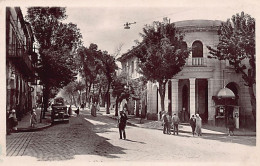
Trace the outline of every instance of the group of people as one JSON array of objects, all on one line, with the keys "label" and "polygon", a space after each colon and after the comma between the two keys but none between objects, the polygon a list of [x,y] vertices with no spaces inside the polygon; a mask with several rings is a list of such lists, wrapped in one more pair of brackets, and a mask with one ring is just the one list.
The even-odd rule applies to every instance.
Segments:
[{"label": "group of people", "polygon": [[[172,116],[167,113],[163,113],[162,117],[163,133],[164,134],[171,134],[171,130],[173,127],[173,133],[175,136],[175,132],[178,136],[179,132],[179,126],[180,120],[178,116],[174,112],[173,116]],[[193,137],[196,133],[198,136],[202,136],[202,132],[201,130],[202,124],[202,120],[198,113],[197,115],[192,115],[190,119],[190,125],[191,125]]]},{"label": "group of people", "polygon": [[197,115],[192,115],[190,119],[190,123],[192,130],[193,137],[196,133],[198,136],[202,136],[202,129],[201,131],[202,124],[202,120],[200,116],[198,115],[200,114],[195,114]]},{"label": "group of people", "polygon": [[162,123],[163,127],[163,133],[166,134],[171,134],[171,128],[175,129],[173,131],[174,136],[176,131],[177,136],[178,134],[178,130],[179,132],[178,126],[180,122],[180,120],[178,116],[174,113],[172,117],[167,113],[165,113],[162,115],[163,125]]},{"label": "group of people", "polygon": [[[15,109],[12,109],[11,111],[7,113],[8,120],[7,121],[7,134],[11,134],[9,133],[13,132],[17,130],[18,123],[18,120],[16,116],[16,112]],[[30,125],[31,127],[35,127],[37,123],[37,120],[36,107],[32,109],[30,119]]]}]

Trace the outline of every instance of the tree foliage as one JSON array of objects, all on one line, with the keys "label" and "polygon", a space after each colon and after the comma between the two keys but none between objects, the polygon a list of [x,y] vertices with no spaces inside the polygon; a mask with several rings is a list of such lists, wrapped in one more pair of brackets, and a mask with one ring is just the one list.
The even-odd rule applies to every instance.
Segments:
[{"label": "tree foliage", "polygon": [[107,82],[107,92],[106,90],[107,106],[106,113],[108,114],[110,113],[109,109],[110,105],[110,96],[109,92],[111,87],[111,85],[116,75],[116,71],[118,68],[118,67],[115,62],[115,58],[112,56],[108,54],[109,53],[105,51],[104,50],[99,58],[100,62],[100,69],[105,76],[106,76]]},{"label": "tree foliage", "polygon": [[81,43],[81,39],[82,37],[80,32],[76,25],[71,23],[67,24],[62,22],[63,20],[67,18],[66,13],[66,9],[59,7],[30,7],[27,11],[26,19],[30,22],[36,39],[39,45],[39,51],[40,57],[38,69],[37,73],[38,72],[44,86],[44,95],[45,111],[47,110],[47,106],[49,95],[51,89],[62,88],[70,82],[74,80],[77,73],[75,69],[74,51]]},{"label": "tree foliage", "polygon": [[227,20],[227,21],[222,23],[219,30],[219,42],[216,49],[208,46],[211,55],[210,58],[216,58],[220,60],[228,60],[230,64],[234,67],[234,70],[238,73],[242,73],[242,77],[248,87],[249,85],[249,92],[251,97],[252,111],[255,118],[256,100],[253,88],[256,82],[256,70],[255,61],[256,57],[255,52],[255,19],[241,11],[241,14],[237,14],[232,16],[232,18]]},{"label": "tree foliage", "polygon": [[183,46],[183,35],[184,35],[181,31],[176,28],[174,24],[167,23],[155,22],[153,26],[147,25],[143,28],[143,32],[141,35],[143,39],[141,43],[129,53],[132,54],[140,59],[139,65],[140,69],[139,71],[148,81],[157,82],[159,83],[159,91],[161,98],[161,103],[162,111],[164,111],[164,106],[165,86],[168,80],[181,71],[186,62],[186,58],[187,58],[189,54],[189,50]]}]

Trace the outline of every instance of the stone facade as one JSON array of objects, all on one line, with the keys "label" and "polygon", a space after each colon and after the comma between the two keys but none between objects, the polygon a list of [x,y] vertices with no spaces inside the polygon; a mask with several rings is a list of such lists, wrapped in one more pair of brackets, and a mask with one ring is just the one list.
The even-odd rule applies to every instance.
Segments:
[{"label": "stone facade", "polygon": [[36,81],[35,70],[37,58],[37,54],[33,52],[33,43],[34,39],[32,31],[30,24],[24,21],[22,13],[19,7],[10,8],[12,7],[7,7],[6,10],[6,94],[7,92],[6,101],[6,108],[7,114],[12,108],[16,110],[18,121],[22,118],[24,114],[32,110],[32,107],[36,104],[37,96],[37,89],[35,86]]}]

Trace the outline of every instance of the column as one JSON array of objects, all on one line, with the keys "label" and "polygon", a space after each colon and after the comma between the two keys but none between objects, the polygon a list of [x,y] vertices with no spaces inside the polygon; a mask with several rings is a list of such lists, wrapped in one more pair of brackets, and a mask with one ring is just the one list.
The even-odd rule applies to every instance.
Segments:
[{"label": "column", "polygon": [[178,114],[178,81],[180,80],[176,79],[171,79],[172,84],[171,88],[172,86],[172,96],[171,100],[172,108],[172,114],[176,113],[177,116]]},{"label": "column", "polygon": [[196,78],[189,78],[190,84],[190,116],[194,114],[195,114],[195,107],[196,103],[195,92],[195,82]]},{"label": "column", "polygon": [[164,101],[165,111],[168,112],[168,81],[165,86],[165,96]]},{"label": "column", "polygon": [[212,99],[212,97],[214,94],[214,80],[215,79],[212,78],[208,79],[208,123],[212,125],[215,125],[215,112],[214,103]]}]

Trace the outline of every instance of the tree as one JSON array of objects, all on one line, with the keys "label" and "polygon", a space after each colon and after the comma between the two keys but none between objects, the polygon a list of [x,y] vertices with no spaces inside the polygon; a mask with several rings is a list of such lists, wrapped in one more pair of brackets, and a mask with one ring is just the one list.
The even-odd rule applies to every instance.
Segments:
[{"label": "tree", "polygon": [[115,116],[118,116],[118,104],[122,102],[123,99],[127,99],[131,96],[129,95],[134,93],[132,88],[131,87],[127,87],[127,77],[126,73],[121,73],[119,76],[115,77],[113,83],[112,82],[112,87],[113,91],[112,92],[112,96],[116,98],[115,112]]},{"label": "tree", "polygon": [[69,83],[66,87],[65,85],[64,90],[66,96],[69,96],[70,101],[70,105],[73,104],[77,107],[77,104],[75,98],[75,82],[73,82]]},{"label": "tree", "polygon": [[139,71],[148,81],[157,82],[159,83],[159,92],[161,99],[161,110],[165,111],[164,105],[165,91],[165,87],[168,80],[181,71],[186,62],[186,58],[187,58],[189,54],[189,50],[185,47],[183,47],[183,34],[180,30],[176,29],[175,25],[168,23],[154,22],[154,26],[146,25],[143,29],[143,34],[141,34],[143,41],[136,47],[132,51],[128,52],[133,55],[138,57],[140,61],[139,63],[140,71]]},{"label": "tree", "polygon": [[245,82],[245,85],[249,87],[249,92],[251,100],[252,109],[252,113],[254,117],[254,120],[256,120],[256,98],[254,92],[254,87],[256,82],[255,53],[255,19],[241,11],[241,15],[237,14],[232,16],[231,20],[229,19],[221,24],[219,31],[219,42],[216,49],[208,46],[211,55],[210,58],[215,58],[221,60],[228,60],[230,64],[234,67],[234,70],[238,73],[242,73],[242,77]]},{"label": "tree", "polygon": [[75,91],[78,95],[78,103],[81,107],[82,103],[82,99],[81,97],[82,95],[82,90],[83,92],[85,88],[85,84],[84,83],[80,81],[76,81],[75,84]]},{"label": "tree", "polygon": [[101,53],[98,49],[98,46],[95,44],[91,43],[89,47],[89,48],[84,47],[80,47],[77,51],[77,54],[80,59],[80,66],[82,66],[82,68],[81,72],[84,78],[85,78],[86,92],[86,102],[87,100],[89,104],[90,102],[90,92],[91,88],[95,81],[98,73],[99,72],[98,63],[99,65],[98,55],[99,57]]},{"label": "tree", "polygon": [[109,108],[110,106],[110,96],[109,92],[111,87],[112,80],[113,81],[116,74],[116,69],[117,71],[118,67],[115,62],[115,58],[112,56],[107,53],[109,52],[103,51],[101,55],[100,57],[99,55],[100,65],[100,69],[104,74],[106,76],[107,82],[107,89],[106,94],[107,104],[106,113],[109,114],[110,114]]},{"label": "tree", "polygon": [[77,73],[74,58],[74,51],[81,43],[81,39],[82,37],[80,32],[76,25],[71,23],[67,24],[60,22],[67,18],[66,13],[66,9],[58,7],[31,7],[27,9],[27,14],[26,18],[30,23],[34,32],[36,40],[37,40],[39,45],[40,63],[37,71],[43,83],[44,88],[43,91],[44,107],[43,118],[47,110],[49,97],[50,97],[50,91],[53,89],[61,88],[65,86],[70,82],[74,80]]}]

